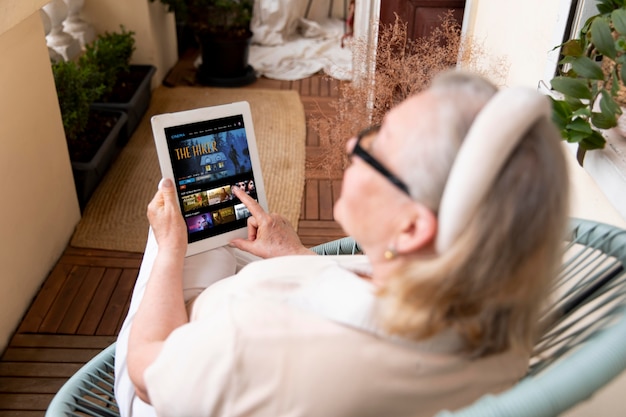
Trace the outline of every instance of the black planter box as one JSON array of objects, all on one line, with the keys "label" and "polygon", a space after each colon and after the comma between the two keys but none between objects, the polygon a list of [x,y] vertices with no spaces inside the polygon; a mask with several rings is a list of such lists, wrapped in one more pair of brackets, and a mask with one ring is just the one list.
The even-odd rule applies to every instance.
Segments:
[{"label": "black planter box", "polygon": [[[131,69],[130,74],[138,73],[143,75],[133,95],[128,101],[123,102],[113,101],[116,97],[106,97],[100,102],[93,103],[92,107],[97,108],[118,110],[126,113],[128,118],[125,130],[120,137],[121,145],[125,144],[136,129],[149,106],[151,98],[151,80],[157,69],[151,65],[131,65]],[[118,83],[125,83],[124,76],[120,76]]]},{"label": "black planter box", "polygon": [[125,134],[126,127],[128,118],[125,112],[119,111],[108,111],[114,113],[118,116],[118,120],[96,153],[90,161],[86,162],[71,161],[75,185],[80,206],[82,210],[111,165],[119,150],[119,141],[121,136]]}]

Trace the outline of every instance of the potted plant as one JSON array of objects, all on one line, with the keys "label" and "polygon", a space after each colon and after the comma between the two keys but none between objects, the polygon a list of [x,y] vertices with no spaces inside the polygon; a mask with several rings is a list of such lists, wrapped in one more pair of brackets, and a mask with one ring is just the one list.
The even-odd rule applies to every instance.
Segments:
[{"label": "potted plant", "polygon": [[86,64],[80,65],[73,61],[59,61],[51,64],[66,138],[72,167],[77,194],[81,208],[85,206],[89,198],[112,162],[117,152],[118,139],[127,119],[126,114],[120,111],[98,110],[91,106],[94,100],[102,94],[105,89],[103,74],[93,65]]},{"label": "potted plant", "polygon": [[597,5],[599,13],[591,17],[586,21],[577,38],[568,41],[561,45],[560,73],[551,80],[551,88],[561,94],[558,98],[552,97],[553,107],[553,119],[559,128],[562,136],[568,142],[578,144],[577,159],[582,166],[586,151],[604,148],[606,141],[602,131],[617,126],[619,117],[623,111],[620,103],[626,77],[626,0],[598,0]]},{"label": "potted plant", "polygon": [[128,139],[136,129],[148,108],[151,97],[151,79],[157,69],[151,65],[131,65],[130,61],[135,48],[134,32],[126,30],[122,25],[120,32],[106,33],[98,36],[96,40],[86,46],[85,52],[79,60],[79,65],[95,65],[103,75],[105,88],[102,95],[94,102],[93,106],[99,108],[120,110],[126,112],[128,119],[124,135],[119,136],[122,142]]},{"label": "potted plant", "polygon": [[197,79],[201,84],[231,87],[245,85],[254,81],[256,77],[254,70],[248,63],[249,46],[252,36],[250,25],[255,0],[158,0],[163,4],[168,6],[168,10],[175,13],[177,20],[185,22],[193,32],[200,46],[202,57],[202,63],[198,70]]}]

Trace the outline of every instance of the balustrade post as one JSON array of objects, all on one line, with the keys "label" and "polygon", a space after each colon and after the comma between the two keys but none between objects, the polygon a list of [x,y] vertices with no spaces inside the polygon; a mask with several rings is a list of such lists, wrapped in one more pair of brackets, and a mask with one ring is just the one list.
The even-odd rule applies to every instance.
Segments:
[{"label": "balustrade post", "polygon": [[82,49],[88,44],[95,40],[95,31],[92,25],[85,21],[81,16],[81,12],[83,8],[85,0],[64,0],[65,3],[68,9],[68,17],[63,22],[63,27],[66,33],[68,33],[78,40]]},{"label": "balustrade post", "polygon": [[47,45],[63,57],[67,61],[72,60],[80,54],[81,48],[79,41],[69,34],[64,31],[63,22],[68,17],[68,8],[63,0],[54,0],[43,6],[42,10],[46,13],[50,21],[51,29],[49,33],[46,37]]},{"label": "balustrade post", "polygon": [[[50,33],[51,29],[51,23],[50,19],[47,14],[43,9],[39,10],[44,29],[44,32],[46,36]],[[63,60],[64,58],[52,48],[48,45],[48,51],[51,62],[58,62]]]}]

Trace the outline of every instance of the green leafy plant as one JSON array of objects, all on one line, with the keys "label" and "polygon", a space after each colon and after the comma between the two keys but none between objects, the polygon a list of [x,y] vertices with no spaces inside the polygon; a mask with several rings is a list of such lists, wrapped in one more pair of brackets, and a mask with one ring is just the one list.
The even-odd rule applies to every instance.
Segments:
[{"label": "green leafy plant", "polygon": [[91,43],[85,46],[85,52],[79,59],[79,66],[94,66],[103,74],[104,90],[105,94],[111,91],[121,73],[129,71],[131,57],[135,50],[134,31],[127,31],[122,25],[120,32],[106,32],[100,35]]},{"label": "green leafy plant", "polygon": [[87,125],[90,111],[90,106],[97,98],[101,96],[105,88],[103,81],[103,75],[96,66],[83,63],[79,65],[72,61],[60,61],[52,64],[52,69],[66,138],[70,146],[79,140]]},{"label": "green leafy plant", "polygon": [[168,10],[175,13],[179,21],[188,23],[191,29],[198,35],[211,35],[235,38],[246,36],[250,33],[250,25],[254,4],[254,0],[150,0],[150,2],[158,1],[163,4],[168,6]]},{"label": "green leafy plant", "polygon": [[620,103],[626,77],[626,4],[626,0],[598,0],[597,7],[599,13],[591,17],[586,21],[577,38],[570,40],[561,45],[560,73],[551,80],[551,87],[562,95],[558,98],[552,98],[553,108],[553,119],[559,128],[563,139],[569,142],[578,144],[578,161],[582,166],[586,151],[604,148],[606,141],[601,131],[617,126],[618,117],[623,113]]}]

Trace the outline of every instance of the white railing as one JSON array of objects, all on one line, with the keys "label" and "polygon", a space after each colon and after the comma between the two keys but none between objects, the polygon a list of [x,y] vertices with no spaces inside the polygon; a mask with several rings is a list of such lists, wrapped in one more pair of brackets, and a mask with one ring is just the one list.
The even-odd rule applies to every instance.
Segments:
[{"label": "white railing", "polygon": [[67,61],[75,59],[81,52],[87,44],[94,40],[95,36],[95,32],[92,26],[81,17],[81,11],[84,5],[84,0],[53,0],[41,8],[41,13],[42,19],[46,33],[46,42],[48,46],[51,59],[56,60],[62,59]]}]

